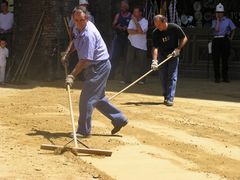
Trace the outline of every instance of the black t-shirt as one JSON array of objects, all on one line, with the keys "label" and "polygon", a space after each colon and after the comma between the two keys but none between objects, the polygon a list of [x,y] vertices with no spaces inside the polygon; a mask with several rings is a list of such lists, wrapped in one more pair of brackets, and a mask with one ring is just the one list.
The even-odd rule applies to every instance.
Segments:
[{"label": "black t-shirt", "polygon": [[170,23],[168,23],[168,26],[166,30],[164,31],[160,31],[159,29],[155,28],[152,35],[153,41],[153,47],[158,48],[160,55],[161,53],[164,57],[165,56],[171,53],[178,47],[179,39],[181,39],[185,37],[186,36],[181,27],[176,24]]}]

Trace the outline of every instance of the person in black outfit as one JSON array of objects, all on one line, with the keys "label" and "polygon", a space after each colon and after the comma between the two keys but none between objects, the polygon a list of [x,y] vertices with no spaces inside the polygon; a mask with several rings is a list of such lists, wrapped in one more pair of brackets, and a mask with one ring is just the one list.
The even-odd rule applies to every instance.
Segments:
[{"label": "person in black outfit", "polygon": [[152,35],[153,41],[153,52],[152,56],[153,58],[151,68],[157,71],[158,61],[161,62],[168,57],[167,56],[171,54],[173,58],[163,64],[160,68],[160,76],[162,83],[163,92],[164,100],[164,104],[168,106],[173,106],[174,96],[175,96],[177,80],[178,72],[179,56],[182,49],[184,47],[188,40],[186,36],[181,27],[176,24],[172,23],[168,23],[166,17],[162,15],[156,15],[154,18],[154,22],[156,29],[155,28]]}]

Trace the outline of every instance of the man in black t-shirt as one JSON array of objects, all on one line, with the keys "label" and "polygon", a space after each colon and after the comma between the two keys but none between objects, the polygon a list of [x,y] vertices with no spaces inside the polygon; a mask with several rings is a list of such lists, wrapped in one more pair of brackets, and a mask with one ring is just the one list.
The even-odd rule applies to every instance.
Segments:
[{"label": "man in black t-shirt", "polygon": [[153,49],[152,54],[153,58],[151,67],[153,70],[157,70],[158,60],[161,62],[170,54],[172,54],[173,58],[163,64],[160,68],[160,73],[162,84],[164,100],[164,104],[168,106],[172,106],[176,90],[177,79],[178,71],[179,57],[181,50],[187,42],[188,40],[186,36],[181,27],[176,24],[168,23],[166,17],[162,15],[156,15],[154,18],[154,22],[155,28],[152,35],[153,41]]}]

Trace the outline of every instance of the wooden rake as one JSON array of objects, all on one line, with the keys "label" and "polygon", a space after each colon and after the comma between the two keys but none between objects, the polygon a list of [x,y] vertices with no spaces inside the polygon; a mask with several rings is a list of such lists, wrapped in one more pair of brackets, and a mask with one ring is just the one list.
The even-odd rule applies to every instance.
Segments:
[{"label": "wooden rake", "polygon": [[[74,155],[78,155],[78,153],[91,154],[96,155],[111,156],[112,154],[112,152],[107,150],[96,149],[92,149],[77,139],[76,133],[74,116],[73,111],[71,94],[71,90],[70,85],[67,85],[68,99],[69,104],[71,121],[72,125],[73,133],[73,139],[71,140],[63,146],[51,144],[43,144],[41,145],[41,149],[49,150],[53,150],[55,154],[61,154],[67,151],[69,151],[73,153]],[[66,75],[67,75],[67,66],[65,62],[64,66]],[[74,147],[69,147],[68,145],[72,142],[74,142]],[[79,143],[84,146],[84,148],[80,148],[78,147],[78,143]]]},{"label": "wooden rake", "polygon": [[[74,116],[73,111],[71,94],[71,90],[69,85],[67,85],[68,99],[69,100],[70,114],[72,126],[73,132],[73,139],[71,140],[66,144],[62,146],[58,145],[50,144],[43,144],[41,145],[41,149],[49,150],[53,150],[55,154],[61,154],[67,151],[69,151],[73,153],[74,155],[78,155],[78,153],[89,154],[98,155],[109,156],[113,155],[111,151],[96,149],[92,149],[77,139],[75,125]],[[69,147],[68,145],[72,142],[74,142],[74,147]],[[85,148],[82,148],[78,147],[78,143],[82,144]]]}]

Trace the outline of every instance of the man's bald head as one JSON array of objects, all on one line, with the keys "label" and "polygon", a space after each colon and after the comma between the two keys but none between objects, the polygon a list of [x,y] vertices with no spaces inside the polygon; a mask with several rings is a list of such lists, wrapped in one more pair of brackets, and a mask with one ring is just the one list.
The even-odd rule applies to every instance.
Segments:
[{"label": "man's bald head", "polygon": [[154,22],[154,24],[156,28],[157,28],[161,31],[165,30],[166,29],[168,25],[167,18],[164,16],[159,14],[159,15],[154,16],[154,20],[153,18]]},{"label": "man's bald head", "polygon": [[167,18],[164,16],[160,14],[153,17],[155,18],[152,20],[157,21],[161,21],[163,24],[163,22],[167,22]]}]

